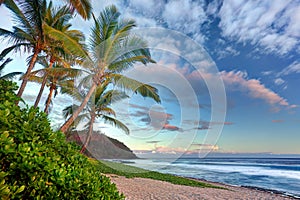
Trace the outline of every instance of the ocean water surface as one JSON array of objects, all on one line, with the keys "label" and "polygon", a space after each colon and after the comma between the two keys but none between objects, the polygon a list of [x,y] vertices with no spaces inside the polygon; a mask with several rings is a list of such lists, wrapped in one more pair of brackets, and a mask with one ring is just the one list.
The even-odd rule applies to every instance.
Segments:
[{"label": "ocean water surface", "polygon": [[300,198],[300,158],[206,158],[202,159],[198,158],[181,158],[176,160],[158,159],[141,159],[133,160],[127,164],[134,166],[156,171],[188,177],[223,183],[240,186],[250,186],[270,190],[274,190]]}]

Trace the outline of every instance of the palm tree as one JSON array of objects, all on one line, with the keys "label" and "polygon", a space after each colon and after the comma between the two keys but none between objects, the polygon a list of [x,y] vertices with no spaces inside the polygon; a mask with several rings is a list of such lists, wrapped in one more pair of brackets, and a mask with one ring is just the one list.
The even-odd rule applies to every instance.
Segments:
[{"label": "palm tree", "polygon": [[[59,32],[50,26],[44,23],[45,14],[47,10],[47,0],[17,0],[17,4],[12,0],[1,0],[1,4],[2,3],[14,14],[14,18],[16,22],[16,26],[13,27],[13,31],[11,31],[0,28],[0,36],[2,36],[9,39],[9,40],[13,45],[7,48],[1,53],[0,57],[3,57],[12,51],[20,51],[23,49],[24,52],[32,52],[33,54],[29,57],[30,59],[28,67],[23,80],[19,89],[17,96],[21,97],[24,91],[28,81],[26,77],[30,74],[34,67],[38,56],[46,47],[45,40],[45,29],[51,32]],[[89,17],[91,11],[90,0],[69,0],[70,6],[72,9],[77,11],[85,19]],[[69,38],[69,42],[77,43]],[[74,49],[68,50],[74,53],[75,46]]]},{"label": "palm tree", "polygon": [[[90,45],[90,55],[86,60],[83,66],[90,74],[85,79],[91,82],[89,90],[86,95],[81,104],[73,114],[63,125],[60,130],[65,133],[87,104],[97,87],[107,80],[121,87],[132,90],[139,93],[143,96],[152,98],[159,103],[160,101],[156,88],[139,82],[119,74],[133,65],[138,62],[145,64],[150,62],[154,62],[151,58],[150,52],[145,41],[139,37],[130,33],[130,31],[135,25],[135,20],[119,20],[120,13],[117,10],[115,6],[111,6],[104,9],[104,10],[97,19],[93,16],[94,21],[94,25],[91,30]],[[60,37],[57,34],[56,37]]]},{"label": "palm tree", "polygon": [[[86,106],[83,110],[78,117],[76,123],[75,121],[74,126],[76,126],[81,122],[85,120],[89,121],[84,125],[88,130],[87,136],[84,142],[80,152],[83,153],[87,147],[91,139],[93,132],[93,126],[97,118],[102,120],[106,123],[109,123],[123,130],[127,134],[129,134],[129,130],[125,124],[115,118],[116,114],[114,110],[110,107],[111,103],[121,100],[128,97],[124,92],[117,90],[107,90],[109,83],[107,80],[106,82],[98,86]],[[70,91],[79,103],[83,100],[86,94],[84,90],[79,91],[79,90]],[[64,115],[66,119],[73,114],[73,110],[79,107],[77,104],[66,107],[63,111]]]},{"label": "palm tree", "polygon": [[[65,6],[58,9],[52,9],[52,3],[50,2],[45,15],[44,23],[59,31],[60,31],[69,37],[74,40],[79,44],[81,44],[83,49],[84,35],[80,31],[76,30],[68,30],[72,26],[67,22],[72,18],[71,11],[69,8]],[[45,52],[49,60],[48,68],[52,68],[53,64],[56,62],[68,68],[73,64],[75,64],[80,58],[70,53],[67,46],[63,42],[52,39],[51,35],[45,34],[45,41],[47,45]],[[44,78],[34,105],[34,107],[37,107],[41,98],[45,86],[47,81],[47,76],[44,76]],[[43,66],[46,66],[44,62]]]},{"label": "palm tree", "polygon": [[74,86],[74,78],[78,77],[80,75],[81,71],[82,70],[70,68],[65,68],[61,66],[57,66],[54,64],[53,68],[46,67],[46,68],[34,71],[29,74],[27,78],[28,80],[33,82],[42,83],[46,76],[47,84],[49,87],[49,93],[47,99],[45,103],[45,107],[44,112],[48,114],[53,94],[54,94],[54,98],[58,93],[58,89],[59,87],[64,88],[68,88],[68,90],[70,90],[69,88],[73,88]]},{"label": "palm tree", "polygon": [[[13,45],[3,50],[0,57],[3,57],[12,51],[19,51],[23,48],[25,52],[31,52],[33,53],[30,57],[29,65],[25,74],[28,75],[33,69],[37,59],[38,55],[44,48],[44,35],[42,27],[43,21],[46,5],[46,0],[21,0],[17,1],[18,5],[12,0],[4,0],[5,6],[13,13],[16,24],[17,25],[13,27],[13,31],[6,30],[4,29],[0,29],[0,36],[6,37]],[[27,78],[24,78],[18,91],[17,96],[21,97],[27,84]]]},{"label": "palm tree", "polygon": [[3,59],[4,58],[0,58],[1,63],[2,61],[4,62],[0,65],[0,79],[4,79],[8,80],[6,79],[11,79],[15,77],[17,75],[23,74],[20,72],[12,72],[5,75],[2,75],[2,71],[8,63],[12,61],[12,59],[11,58],[7,58],[6,60],[3,61]]}]

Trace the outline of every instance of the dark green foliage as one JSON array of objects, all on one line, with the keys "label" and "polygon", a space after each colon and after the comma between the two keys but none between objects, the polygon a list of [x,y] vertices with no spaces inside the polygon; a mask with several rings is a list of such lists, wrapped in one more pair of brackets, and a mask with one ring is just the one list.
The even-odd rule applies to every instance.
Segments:
[{"label": "dark green foliage", "polygon": [[66,142],[64,135],[60,132],[55,132],[51,130],[50,124],[45,113],[33,108],[26,108],[22,109],[15,105],[16,96],[13,91],[17,89],[15,84],[4,80],[0,80],[0,176],[0,195],[1,199],[123,199],[123,196],[119,194],[114,184],[112,184],[108,178],[104,176],[90,163],[86,157],[78,153],[78,148],[73,144]]}]

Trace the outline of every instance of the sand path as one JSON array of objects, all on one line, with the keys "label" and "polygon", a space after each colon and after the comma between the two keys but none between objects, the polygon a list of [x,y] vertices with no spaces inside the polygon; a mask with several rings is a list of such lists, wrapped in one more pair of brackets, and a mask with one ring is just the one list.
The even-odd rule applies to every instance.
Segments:
[{"label": "sand path", "polygon": [[227,200],[238,199],[261,200],[265,199],[272,200],[280,200],[293,199],[291,198],[276,194],[268,193],[270,192],[259,191],[252,189],[224,185],[218,184],[214,184],[230,189],[228,190],[217,189],[209,188],[204,188],[185,186],[172,184],[167,182],[149,179],[141,178],[128,178],[120,176],[114,175],[109,175],[112,181],[116,184],[118,189],[126,196],[126,200],[200,200]]}]

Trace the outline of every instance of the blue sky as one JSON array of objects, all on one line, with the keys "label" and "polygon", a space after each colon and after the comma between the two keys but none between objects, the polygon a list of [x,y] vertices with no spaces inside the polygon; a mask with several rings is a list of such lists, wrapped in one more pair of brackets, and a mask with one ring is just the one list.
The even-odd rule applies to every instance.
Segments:
[{"label": "blue sky", "polygon": [[[300,0],[273,0],[257,1],[239,0],[193,1],[189,0],[181,1],[129,0],[125,1],[93,1],[94,11],[96,17],[105,5],[115,4],[124,17],[135,18],[139,27],[145,28],[150,33],[144,34],[146,38],[151,36],[152,28],[164,28],[157,37],[157,41],[150,39],[153,57],[158,63],[147,67],[136,66],[125,74],[155,85],[158,89],[162,100],[162,104],[156,104],[151,100],[132,95],[130,99],[114,106],[118,113],[118,117],[126,123],[131,131],[131,136],[126,136],[119,130],[106,126],[100,121],[96,127],[106,134],[119,139],[137,152],[168,153],[174,154],[211,151],[228,153],[245,152],[257,153],[262,152],[300,154],[300,95],[299,91],[300,79]],[[70,97],[58,96],[55,100],[57,104],[50,115],[54,126],[62,122],[61,109],[70,102]],[[13,61],[7,72],[16,70],[25,71],[25,57],[18,54],[12,54]],[[5,20],[0,20],[0,27],[9,28],[12,23],[10,16],[5,8],[0,7],[0,17]],[[78,16],[73,22],[73,27],[82,30],[88,37],[90,22],[84,22]],[[38,86],[31,84],[26,90],[24,97],[30,104],[35,97]],[[0,50],[5,49],[5,43],[1,43]],[[183,52],[188,51],[192,56]]]}]

